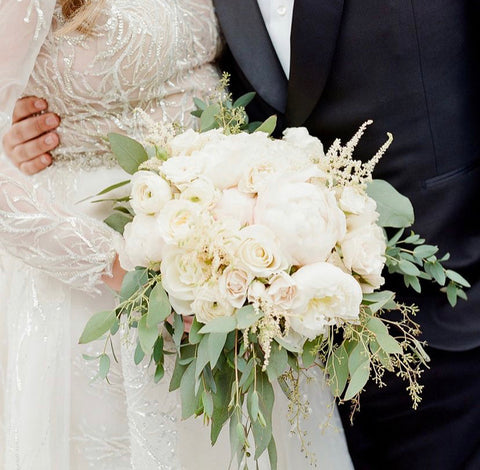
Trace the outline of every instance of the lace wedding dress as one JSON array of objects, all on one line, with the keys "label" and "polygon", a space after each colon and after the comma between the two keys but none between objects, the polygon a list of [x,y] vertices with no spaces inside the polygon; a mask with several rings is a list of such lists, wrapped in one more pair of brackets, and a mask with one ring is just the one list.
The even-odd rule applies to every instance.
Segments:
[{"label": "lace wedding dress", "polygon": [[[112,131],[136,134],[140,128],[132,109],[141,108],[157,120],[174,121],[185,127],[192,125],[190,114],[193,96],[204,97],[213,92],[219,75],[211,63],[220,48],[218,30],[210,0],[108,0],[92,34],[56,34],[65,22],[55,0],[0,0],[0,135],[7,129],[15,101],[21,94],[47,97],[50,109],[61,116],[61,147],[53,153],[54,165],[32,178],[23,177],[2,158],[0,177],[0,469],[39,470],[205,469],[229,467],[229,446],[226,436],[211,452],[208,431],[198,420],[180,421],[179,396],[168,392],[168,377],[155,386],[147,364],[139,368],[133,364],[132,342],[125,338],[115,345],[120,361],[111,365],[110,382],[94,380],[97,364],[83,360],[82,354],[96,356],[104,350],[101,342],[82,347],[76,344],[84,325],[93,312],[112,308],[116,299],[102,284],[101,275],[111,269],[117,235],[101,222],[109,210],[109,205],[78,202],[126,176],[111,157],[103,136]],[[311,385],[304,386],[314,412],[305,425],[321,468],[344,469],[352,468],[337,417],[332,420],[333,431],[320,435],[319,422],[324,418],[330,402],[329,393]],[[308,468],[295,439],[288,439],[285,399],[278,397],[276,425],[281,469]]]}]

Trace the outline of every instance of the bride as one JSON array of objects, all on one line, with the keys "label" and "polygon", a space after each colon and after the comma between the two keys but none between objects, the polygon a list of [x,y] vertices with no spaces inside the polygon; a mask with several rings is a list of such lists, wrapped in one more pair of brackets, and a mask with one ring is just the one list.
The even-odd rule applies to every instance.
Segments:
[{"label": "bride", "polygon": [[[79,0],[0,0],[0,134],[7,132],[16,99],[21,95],[47,96],[50,108],[61,118],[61,145],[52,152],[53,166],[29,179],[21,175],[3,156],[0,168],[0,291],[2,302],[0,319],[0,468],[28,470],[79,469],[188,469],[228,468],[230,448],[225,440],[209,451],[208,430],[195,420],[180,422],[179,396],[168,392],[168,377],[155,386],[147,365],[135,367],[130,343],[124,340],[114,348],[121,352],[120,362],[111,366],[110,383],[94,379],[97,366],[81,357],[101,354],[100,345],[78,346],[78,338],[89,316],[96,311],[113,308],[115,299],[111,288],[119,287],[123,273],[119,266],[114,248],[117,235],[101,222],[110,207],[77,202],[126,177],[114,161],[102,136],[112,131],[136,135],[142,129],[132,110],[140,107],[155,120],[178,123],[185,128],[194,124],[190,115],[193,97],[207,97],[216,87],[219,75],[212,63],[219,49],[219,32],[210,0],[98,0],[85,5]],[[331,401],[327,392],[311,384],[304,386],[314,411],[305,425],[320,467],[346,469],[352,467],[341,431],[321,433],[319,426]],[[288,439],[287,404],[278,393],[276,434],[281,469],[308,467],[295,439]],[[25,141],[35,136],[20,135]]]}]

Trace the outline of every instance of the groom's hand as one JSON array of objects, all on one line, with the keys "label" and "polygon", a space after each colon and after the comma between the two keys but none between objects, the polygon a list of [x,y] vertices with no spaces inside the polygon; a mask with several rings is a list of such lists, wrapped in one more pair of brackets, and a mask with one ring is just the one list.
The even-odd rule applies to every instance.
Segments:
[{"label": "groom's hand", "polygon": [[60,123],[59,117],[53,113],[48,112],[48,104],[44,99],[40,99],[36,97],[27,97],[17,101],[13,115],[12,126],[3,139],[3,147],[6,154],[14,164],[24,173],[30,175],[37,173],[41,171],[51,164],[52,158],[49,152],[58,146],[59,142],[59,137],[55,130]]}]

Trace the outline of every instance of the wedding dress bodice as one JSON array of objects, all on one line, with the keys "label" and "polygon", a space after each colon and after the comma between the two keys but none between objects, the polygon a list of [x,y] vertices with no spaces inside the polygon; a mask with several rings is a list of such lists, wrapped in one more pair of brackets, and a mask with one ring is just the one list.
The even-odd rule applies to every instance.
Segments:
[{"label": "wedding dress bodice", "polygon": [[[58,35],[58,31],[65,23],[59,7],[54,9],[51,21],[51,27],[46,36],[24,94],[47,97],[51,110],[61,116],[60,132],[62,144],[52,155],[57,160],[68,160],[93,166],[109,158],[108,145],[103,138],[110,131],[134,133],[135,121],[132,110],[137,107],[147,111],[157,120],[174,121],[183,126],[192,125],[190,113],[192,98],[213,91],[218,76],[212,64],[218,49],[218,31],[210,0],[108,0],[90,36],[79,34]],[[37,18],[48,22],[48,0],[21,0],[38,8]]]},{"label": "wedding dress bodice", "polygon": [[[54,168],[65,166],[71,170],[115,165],[105,137],[112,130],[136,136],[139,126],[133,110],[140,107],[155,119],[190,127],[193,96],[203,97],[214,91],[219,75],[211,62],[218,52],[219,36],[211,0],[107,0],[90,35],[72,32],[63,36],[60,29],[66,24],[56,0],[0,0],[0,135],[8,126],[15,101],[22,94],[46,97],[50,109],[61,117],[60,133],[61,145],[53,152]],[[13,255],[74,286],[89,291],[99,280],[100,274],[109,268],[114,255],[111,230],[99,222],[78,215],[78,208],[70,213],[63,205],[51,200],[56,190],[51,188],[62,178],[52,177],[55,170],[47,171],[28,181],[4,164],[0,173],[0,244]]]}]

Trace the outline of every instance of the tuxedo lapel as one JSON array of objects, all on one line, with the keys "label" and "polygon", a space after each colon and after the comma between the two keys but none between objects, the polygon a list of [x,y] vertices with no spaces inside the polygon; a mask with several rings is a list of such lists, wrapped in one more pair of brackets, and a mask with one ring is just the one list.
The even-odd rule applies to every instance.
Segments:
[{"label": "tuxedo lapel", "polygon": [[290,79],[288,85],[288,94],[286,111],[288,124],[292,126],[298,126],[303,125],[313,110],[321,95],[328,77],[338,35],[343,9],[343,0],[296,0],[295,2],[291,41],[291,56]]},{"label": "tuxedo lapel", "polygon": [[285,112],[287,96],[287,80],[269,36],[256,0],[214,0],[215,9],[225,38],[236,61],[252,86],[265,102],[282,113]]}]

